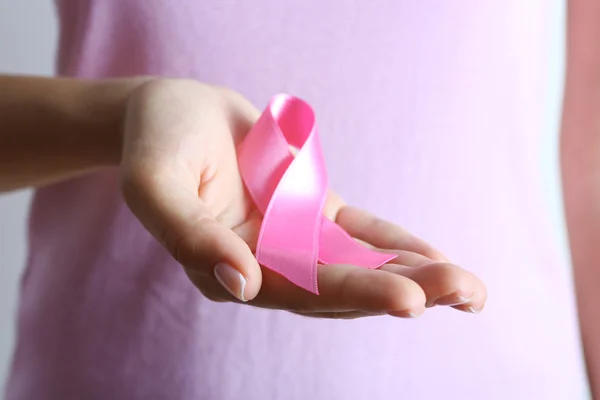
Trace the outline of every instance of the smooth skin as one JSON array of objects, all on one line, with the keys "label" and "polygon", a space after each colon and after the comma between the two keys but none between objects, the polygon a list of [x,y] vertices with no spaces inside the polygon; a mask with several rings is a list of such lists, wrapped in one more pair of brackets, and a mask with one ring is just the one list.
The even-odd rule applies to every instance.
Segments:
[{"label": "smooth skin", "polygon": [[237,166],[236,147],[259,116],[259,111],[236,92],[188,80],[140,78],[102,81],[5,76],[0,79],[0,190],[48,184],[106,167],[119,167],[124,199],[140,221],[184,268],[194,285],[210,300],[244,303],[264,308],[285,310],[319,318],[353,318],[385,314],[401,317],[418,317],[428,306],[445,305],[467,312],[478,312],[485,306],[486,286],[472,274],[450,263],[440,252],[401,228],[358,209],[346,206],[336,194],[330,193],[325,214],[366,245],[395,252],[399,255],[393,262],[374,271],[350,265],[328,265],[318,267],[319,295],[314,295],[295,286],[274,272],[259,266],[253,254],[262,217],[246,193]]}]

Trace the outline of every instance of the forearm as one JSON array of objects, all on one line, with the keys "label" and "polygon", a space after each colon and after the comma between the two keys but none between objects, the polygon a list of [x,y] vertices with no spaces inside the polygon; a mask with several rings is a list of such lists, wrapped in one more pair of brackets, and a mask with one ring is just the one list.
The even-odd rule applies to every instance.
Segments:
[{"label": "forearm", "polygon": [[61,78],[45,78],[10,76],[0,76],[0,192],[30,186],[37,186],[61,180],[105,166],[118,164],[120,157],[120,131],[129,95],[143,80],[123,80],[89,81]]},{"label": "forearm", "polygon": [[570,0],[569,5],[567,54],[567,71],[561,139],[561,157],[564,197],[582,334],[589,376],[595,398],[600,398],[600,133],[600,4],[594,0]]}]

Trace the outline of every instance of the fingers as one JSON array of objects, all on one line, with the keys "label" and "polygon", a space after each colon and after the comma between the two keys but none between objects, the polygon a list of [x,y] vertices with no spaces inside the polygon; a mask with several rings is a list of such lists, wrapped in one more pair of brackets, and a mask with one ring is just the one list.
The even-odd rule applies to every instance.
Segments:
[{"label": "fingers", "polygon": [[329,265],[318,267],[319,295],[315,295],[292,284],[280,275],[268,270],[263,270],[263,285],[261,291],[251,304],[266,308],[275,308],[304,313],[329,312],[341,312],[360,311],[370,313],[386,313],[392,311],[407,317],[420,315],[424,311],[426,298],[422,289],[413,281],[400,275],[380,270],[369,270],[349,265]]},{"label": "fingers", "polygon": [[329,309],[350,311],[357,310],[372,312],[384,312],[393,311],[410,315],[420,315],[424,310],[425,295],[422,289],[410,279],[381,270],[370,270],[348,265],[332,265],[319,267],[319,282],[320,298],[319,311],[325,311]]},{"label": "fingers", "polygon": [[444,306],[451,306],[456,309],[464,312],[477,313],[483,309],[487,296],[485,285],[479,279],[469,272],[449,263],[441,263],[413,251],[401,250],[380,249],[362,240],[358,241],[367,247],[388,252],[396,253],[397,257],[388,264],[381,267],[380,269],[407,277],[416,282],[423,290],[427,299],[426,306],[431,307],[435,305]]},{"label": "fingers", "polygon": [[360,209],[353,207],[343,207],[337,214],[336,222],[352,236],[379,248],[404,250],[420,254],[431,259],[441,261],[447,261],[445,256],[421,239],[414,236],[400,227],[382,219],[376,217]]},{"label": "fingers", "polygon": [[[368,270],[346,265],[320,266],[319,270],[320,288],[320,295],[316,296],[295,286],[274,272],[267,270],[263,271],[263,290],[250,304],[261,308],[283,309],[312,318],[349,319],[388,314],[399,317],[416,317],[424,311],[424,307],[441,306],[449,306],[464,312],[477,313],[483,309],[487,295],[485,286],[472,274],[454,265],[445,263],[432,263],[416,268],[393,264],[384,265],[380,270]],[[227,295],[220,286],[215,285],[207,292],[202,292],[209,298],[219,302]]]},{"label": "fingers", "polygon": [[479,312],[483,307],[487,297],[487,292],[483,283],[475,276],[469,272],[449,263],[434,263],[416,268],[412,268],[395,264],[389,264],[382,267],[383,270],[403,276],[412,280],[418,284],[424,292],[426,297],[426,306],[431,307],[435,305],[446,306],[456,306],[455,308],[462,311],[471,312]]},{"label": "fingers", "polygon": [[388,264],[381,267],[381,269],[407,277],[413,280],[423,289],[427,299],[426,306],[430,307],[434,305],[442,305],[451,306],[458,310],[473,313],[478,313],[483,309],[487,296],[485,285],[479,279],[469,272],[453,264],[436,262],[420,254],[402,250],[396,250],[378,249],[365,242],[359,241],[365,246],[376,249],[397,254],[397,257]]},{"label": "fingers", "polygon": [[258,292],[262,281],[260,268],[247,244],[232,231],[216,220],[198,195],[193,184],[188,185],[168,173],[170,168],[163,166],[158,174],[149,173],[148,169],[133,169],[124,175],[122,185],[123,194],[129,207],[147,229],[164,245],[174,258],[186,268],[211,279],[216,279],[234,296],[243,301],[251,300]]},{"label": "fingers", "polygon": [[387,249],[381,249],[359,239],[354,239],[362,245],[366,247],[377,251],[381,251],[392,254],[396,254],[396,258],[392,259],[389,263],[412,267],[416,267],[420,266],[429,265],[435,261],[421,254],[405,250]]},{"label": "fingers", "polygon": [[405,266],[414,267],[419,267],[431,264],[435,261],[420,254],[409,251],[403,250],[382,250],[387,253],[396,254],[396,258],[390,261],[390,263],[397,264]]}]

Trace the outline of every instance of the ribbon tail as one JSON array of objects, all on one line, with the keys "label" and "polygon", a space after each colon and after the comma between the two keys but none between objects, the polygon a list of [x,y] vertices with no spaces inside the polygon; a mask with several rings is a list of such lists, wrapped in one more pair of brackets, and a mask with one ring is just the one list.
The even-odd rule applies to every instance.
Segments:
[{"label": "ribbon tail", "polygon": [[319,248],[319,261],[324,264],[349,264],[358,266],[369,269],[375,269],[387,263],[397,257],[397,255],[369,249],[356,242],[349,234],[338,225],[327,218],[322,217]]}]

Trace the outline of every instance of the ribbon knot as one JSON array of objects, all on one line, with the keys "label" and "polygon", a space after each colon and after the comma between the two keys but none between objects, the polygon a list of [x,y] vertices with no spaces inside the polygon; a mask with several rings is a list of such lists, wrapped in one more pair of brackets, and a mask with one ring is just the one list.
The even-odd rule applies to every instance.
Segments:
[{"label": "ribbon knot", "polygon": [[[307,103],[298,98],[282,94],[275,96],[250,131],[238,150],[239,168],[247,190],[264,217],[257,242],[256,257],[260,264],[282,275],[295,284],[318,295],[317,264],[351,264],[366,268],[377,268],[396,256],[366,249],[354,240],[338,225],[325,217],[322,212],[327,197],[328,179],[313,110]],[[297,149],[294,156],[292,148]]]}]

